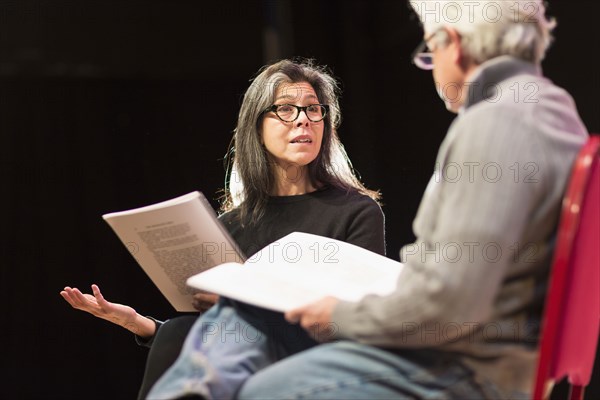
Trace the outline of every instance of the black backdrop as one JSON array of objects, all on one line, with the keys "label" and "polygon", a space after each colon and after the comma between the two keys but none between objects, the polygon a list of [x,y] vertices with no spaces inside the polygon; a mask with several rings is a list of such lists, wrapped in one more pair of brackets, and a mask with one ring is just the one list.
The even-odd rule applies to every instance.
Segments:
[{"label": "black backdrop", "polygon": [[[2,176],[1,304],[0,396],[7,399],[134,398],[143,370],[146,351],[134,344],[130,333],[70,308],[57,293],[66,285],[86,288],[97,282],[108,299],[130,304],[140,312],[166,319],[175,314],[100,217],[102,213],[139,206],[201,189],[217,208],[216,194],[223,184],[222,158],[231,135],[240,101],[250,77],[269,59],[292,55],[312,57],[329,66],[342,83],[344,120],[340,133],[355,166],[368,186],[383,191],[386,216],[388,255],[395,259],[401,245],[412,240],[411,221],[434,164],[436,151],[452,118],[437,98],[430,75],[411,66],[409,56],[422,34],[405,1],[315,1],[232,1],[208,2],[180,0],[123,1],[16,0],[0,2],[0,157]],[[549,12],[558,18],[557,39],[544,64],[546,74],[573,94],[588,130],[600,132],[600,106],[594,95],[600,91],[600,62],[594,54],[600,41],[596,22],[600,6],[592,1],[563,2],[551,1]],[[590,396],[598,389],[592,384]]]}]

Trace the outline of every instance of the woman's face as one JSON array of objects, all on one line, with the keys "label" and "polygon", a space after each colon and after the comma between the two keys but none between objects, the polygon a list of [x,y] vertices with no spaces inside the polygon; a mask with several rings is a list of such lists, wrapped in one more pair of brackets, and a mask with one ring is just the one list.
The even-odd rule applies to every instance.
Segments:
[{"label": "woman's face", "polygon": [[[286,169],[305,166],[317,158],[320,151],[324,129],[324,121],[314,122],[310,121],[304,111],[300,112],[298,118],[292,122],[285,122],[279,119],[273,110],[264,115],[262,125],[262,142],[273,160],[280,167]],[[319,99],[310,83],[302,82],[300,83],[288,83],[280,85],[276,91],[274,104],[288,104],[300,106],[306,106],[319,103]]]}]

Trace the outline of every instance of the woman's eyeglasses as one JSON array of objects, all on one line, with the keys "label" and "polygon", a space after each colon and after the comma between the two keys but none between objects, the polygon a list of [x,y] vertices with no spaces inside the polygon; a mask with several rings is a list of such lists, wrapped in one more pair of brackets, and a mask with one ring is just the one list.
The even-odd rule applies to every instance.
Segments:
[{"label": "woman's eyeglasses", "polygon": [[323,104],[313,104],[306,106],[299,106],[291,104],[274,104],[263,111],[263,113],[274,112],[281,121],[288,122],[292,122],[297,119],[302,111],[306,114],[307,118],[312,122],[319,122],[323,120],[327,114],[330,106]]}]

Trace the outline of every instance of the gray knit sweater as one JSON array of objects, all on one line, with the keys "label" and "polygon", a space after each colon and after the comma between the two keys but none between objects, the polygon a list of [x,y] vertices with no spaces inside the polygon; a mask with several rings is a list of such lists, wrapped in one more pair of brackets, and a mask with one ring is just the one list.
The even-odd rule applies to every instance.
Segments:
[{"label": "gray knit sweater", "polygon": [[402,248],[401,256],[406,266],[398,281],[395,293],[385,297],[370,296],[357,303],[341,302],[333,312],[333,321],[338,325],[340,337],[382,347],[405,348],[427,347],[442,352],[455,352],[464,363],[473,367],[481,379],[490,380],[506,393],[531,390],[535,364],[537,339],[542,304],[562,197],[574,158],[587,136],[572,99],[567,93],[542,76],[539,67],[504,55],[481,65],[469,87],[468,101],[452,125],[439,151],[435,170],[422,201],[413,226],[417,241]]}]

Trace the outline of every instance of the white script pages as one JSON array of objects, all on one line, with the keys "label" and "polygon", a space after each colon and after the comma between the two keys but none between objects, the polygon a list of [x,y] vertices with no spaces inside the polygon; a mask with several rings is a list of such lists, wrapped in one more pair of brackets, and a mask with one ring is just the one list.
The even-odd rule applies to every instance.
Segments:
[{"label": "white script pages", "polygon": [[269,245],[246,260],[244,264],[233,262],[223,264],[189,278],[187,282],[190,286],[261,307],[282,312],[313,302],[325,296],[334,296],[343,300],[356,301],[369,294],[387,295],[394,290],[403,265],[398,262],[357,246],[325,237],[304,233],[294,232]]},{"label": "white script pages", "polygon": [[173,199],[143,207],[124,211],[105,214],[102,218],[107,222],[153,282],[176,310],[181,312],[196,311],[192,305],[194,289],[186,284],[186,280],[191,276],[220,264],[228,262],[244,262],[245,258],[220,221],[209,203],[201,193],[196,191]]}]

